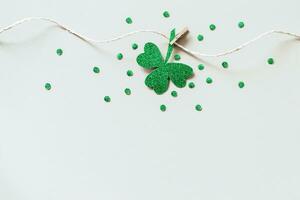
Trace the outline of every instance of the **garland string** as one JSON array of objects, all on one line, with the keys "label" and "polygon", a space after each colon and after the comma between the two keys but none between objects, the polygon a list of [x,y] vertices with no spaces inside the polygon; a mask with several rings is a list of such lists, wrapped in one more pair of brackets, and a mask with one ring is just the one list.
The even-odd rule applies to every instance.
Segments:
[{"label": "garland string", "polygon": [[[104,40],[99,40],[93,39],[74,31],[61,23],[55,20],[50,18],[40,17],[28,17],[17,21],[5,27],[0,29],[0,34],[1,34],[9,30],[13,29],[22,24],[27,22],[34,21],[40,21],[49,22],[56,25],[60,28],[81,39],[84,41],[91,43],[99,44],[103,44],[112,42],[117,41],[130,36],[140,33],[152,33],[160,36],[167,40],[169,44],[170,43],[169,38],[167,35],[158,31],[152,30],[138,30],[126,33],[116,37],[110,39]],[[176,42],[173,42],[176,46],[189,54],[196,56],[205,57],[220,57],[228,55],[239,51],[245,48],[251,44],[269,35],[276,34],[286,35],[298,39],[300,39],[300,35],[293,33],[280,30],[271,30],[266,32],[265,32],[244,43],[232,49],[230,49],[226,51],[214,54],[208,54],[195,51],[193,51]]]}]

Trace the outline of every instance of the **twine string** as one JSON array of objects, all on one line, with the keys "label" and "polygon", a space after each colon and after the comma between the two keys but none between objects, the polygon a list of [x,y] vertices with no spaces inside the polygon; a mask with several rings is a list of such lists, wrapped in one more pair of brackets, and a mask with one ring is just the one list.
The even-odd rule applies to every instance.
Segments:
[{"label": "twine string", "polygon": [[[50,18],[40,17],[28,17],[17,21],[5,27],[0,29],[0,34],[15,28],[20,25],[32,21],[40,21],[49,22],[55,25],[73,35],[78,38],[90,43],[101,44],[109,43],[114,42],[133,35],[140,33],[150,33],[158,35],[165,39],[169,42],[168,36],[158,31],[152,30],[138,30],[126,33],[116,37],[110,39],[104,40],[98,40],[88,37],[77,32],[71,29],[59,22],[55,20]],[[213,54],[209,54],[193,51],[178,43],[174,42],[177,47],[191,55],[203,57],[219,57],[228,55],[239,51],[245,48],[251,44],[267,36],[274,34],[278,34],[285,35],[299,39],[300,39],[300,35],[294,33],[278,30],[271,30],[261,34],[246,42],[232,49],[227,50],[219,53]]]}]

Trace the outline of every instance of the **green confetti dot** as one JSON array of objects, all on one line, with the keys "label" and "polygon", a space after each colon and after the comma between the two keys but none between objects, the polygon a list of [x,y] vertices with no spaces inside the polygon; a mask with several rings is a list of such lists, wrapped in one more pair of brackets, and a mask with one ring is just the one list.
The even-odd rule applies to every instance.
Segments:
[{"label": "green confetti dot", "polygon": [[170,17],[170,13],[167,11],[165,11],[164,10],[163,15],[165,18],[169,18]]},{"label": "green confetti dot", "polygon": [[178,61],[182,58],[181,57],[179,54],[175,54],[174,57],[175,60]]},{"label": "green confetti dot", "polygon": [[132,70],[128,70],[127,72],[127,76],[129,76],[129,77],[133,76],[133,71]]},{"label": "green confetti dot", "polygon": [[123,58],[123,54],[122,53],[118,53],[117,55],[117,59],[120,60],[124,59]]},{"label": "green confetti dot", "polygon": [[126,20],[127,25],[128,24],[132,24],[133,21],[132,21],[131,17],[127,17]]},{"label": "green confetti dot", "polygon": [[160,107],[160,110],[163,112],[165,112],[167,108],[166,109],[166,105],[162,104]]},{"label": "green confetti dot", "polygon": [[108,103],[109,102],[111,102],[111,98],[109,96],[105,96],[104,99],[104,101]]},{"label": "green confetti dot", "polygon": [[199,64],[198,67],[199,70],[204,70],[205,67],[204,64]]},{"label": "green confetti dot", "polygon": [[216,25],[215,24],[211,24],[209,27],[211,31],[214,31],[216,29]]},{"label": "green confetti dot", "polygon": [[176,91],[172,91],[171,94],[171,96],[176,97],[178,96],[178,93]]},{"label": "green confetti dot", "polygon": [[269,65],[270,63],[270,65],[274,64],[274,59],[273,58],[269,58],[267,61]]},{"label": "green confetti dot", "polygon": [[228,62],[224,61],[223,63],[222,61],[222,67],[226,69],[230,66],[229,65]]},{"label": "green confetti dot", "polygon": [[208,77],[206,80],[206,82],[207,84],[211,84],[213,82],[212,78]]},{"label": "green confetti dot", "polygon": [[241,80],[238,84],[239,88],[244,88],[245,87],[245,83],[242,81]]},{"label": "green confetti dot", "polygon": [[49,91],[49,89],[50,91],[52,87],[50,83],[45,83],[44,88],[45,86],[45,89]]},{"label": "green confetti dot", "polygon": [[59,56],[62,56],[63,52],[63,50],[59,48],[59,49],[56,50],[56,54]]},{"label": "green confetti dot", "polygon": [[195,107],[196,111],[202,111],[202,106],[199,104],[198,103]]},{"label": "green confetti dot", "polygon": [[99,72],[100,74],[100,68],[96,66],[93,68],[93,72],[98,74]]},{"label": "green confetti dot", "polygon": [[195,86],[194,82],[190,82],[188,85],[188,87],[192,89],[192,88],[196,87]]},{"label": "green confetti dot", "polygon": [[198,41],[203,41],[204,40],[204,36],[200,34],[197,36]]},{"label": "green confetti dot", "polygon": [[124,91],[126,95],[131,95],[131,89],[130,88],[126,88]]},{"label": "green confetti dot", "polygon": [[239,29],[240,28],[244,28],[245,25],[243,21],[240,21],[238,24]]},{"label": "green confetti dot", "polygon": [[132,44],[132,49],[134,50],[138,49],[138,45],[135,43]]}]

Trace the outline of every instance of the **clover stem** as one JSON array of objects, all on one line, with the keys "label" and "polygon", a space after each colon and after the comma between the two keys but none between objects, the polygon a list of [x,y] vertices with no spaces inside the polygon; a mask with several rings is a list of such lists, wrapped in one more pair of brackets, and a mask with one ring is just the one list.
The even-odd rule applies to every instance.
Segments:
[{"label": "clover stem", "polygon": [[[168,50],[166,56],[165,62],[166,64],[171,56],[173,49],[173,45],[169,43],[168,48]],[[170,42],[175,38],[176,34],[175,33],[175,29],[172,29],[171,33],[170,34],[169,42]]]}]

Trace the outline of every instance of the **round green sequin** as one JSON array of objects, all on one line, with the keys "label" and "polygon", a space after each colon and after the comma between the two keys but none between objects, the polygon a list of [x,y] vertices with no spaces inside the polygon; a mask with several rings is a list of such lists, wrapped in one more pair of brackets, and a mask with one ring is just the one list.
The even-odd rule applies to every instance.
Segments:
[{"label": "round green sequin", "polygon": [[132,49],[135,50],[138,48],[138,45],[135,43],[132,44]]},{"label": "round green sequin", "polygon": [[132,19],[129,17],[126,18],[126,23],[128,24],[132,24],[133,20],[132,22]]},{"label": "round green sequin", "polygon": [[214,31],[216,29],[216,25],[213,24],[212,23],[209,27],[211,31]]},{"label": "round green sequin", "polygon": [[96,66],[93,68],[93,72],[96,73],[100,73],[100,68]]},{"label": "round green sequin", "polygon": [[165,11],[164,10],[163,15],[165,18],[169,18],[170,17],[170,13],[167,11]]},{"label": "round green sequin", "polygon": [[198,67],[199,70],[204,70],[205,67],[204,64],[199,64]]},{"label": "round green sequin", "polygon": [[123,58],[123,54],[122,53],[118,53],[117,55],[117,59],[120,60],[124,59]]},{"label": "round green sequin", "polygon": [[178,61],[182,58],[181,57],[179,54],[175,54],[174,57],[175,60]]},{"label": "round green sequin", "polygon": [[126,95],[131,95],[131,89],[130,88],[126,88],[124,91]]},{"label": "round green sequin", "polygon": [[204,36],[200,34],[197,36],[198,41],[203,41],[204,40]]},{"label": "round green sequin", "polygon": [[56,54],[59,56],[61,56],[63,54],[63,50],[59,48],[59,49],[56,50]]},{"label": "round green sequin", "polygon": [[172,91],[171,94],[171,96],[176,97],[178,96],[178,93],[176,91]]},{"label": "round green sequin", "polygon": [[198,111],[202,111],[202,106],[199,104],[198,103],[195,107],[196,110]]},{"label": "round green sequin", "polygon": [[242,81],[241,80],[238,84],[239,88],[244,88],[245,87],[245,83]]},{"label": "round green sequin", "polygon": [[127,76],[129,76],[129,77],[133,76],[133,71],[132,70],[128,70],[127,72]]},{"label": "round green sequin", "polygon": [[50,83],[45,83],[44,88],[45,86],[45,89],[49,91],[49,89],[50,91],[52,87]]},{"label": "round green sequin", "polygon": [[163,112],[165,112],[167,108],[166,109],[166,105],[162,104],[160,107],[160,110]]},{"label": "round green sequin", "polygon": [[206,82],[207,84],[211,84],[213,82],[212,78],[208,77],[206,80]]},{"label": "round green sequin", "polygon": [[195,86],[194,82],[190,82],[188,85],[188,87],[192,89],[192,88],[196,87]]},{"label": "round green sequin", "polygon": [[109,102],[111,102],[111,98],[109,96],[105,96],[104,99],[104,101],[108,103]]},{"label": "round green sequin", "polygon": [[228,62],[224,61],[223,63],[222,61],[222,67],[225,68],[225,69],[229,67],[229,66]]},{"label": "round green sequin", "polygon": [[244,22],[240,21],[238,24],[239,29],[240,28],[244,28],[245,25]]},{"label": "round green sequin", "polygon": [[270,65],[274,64],[274,59],[273,58],[269,58],[267,61],[269,65],[270,63]]}]

